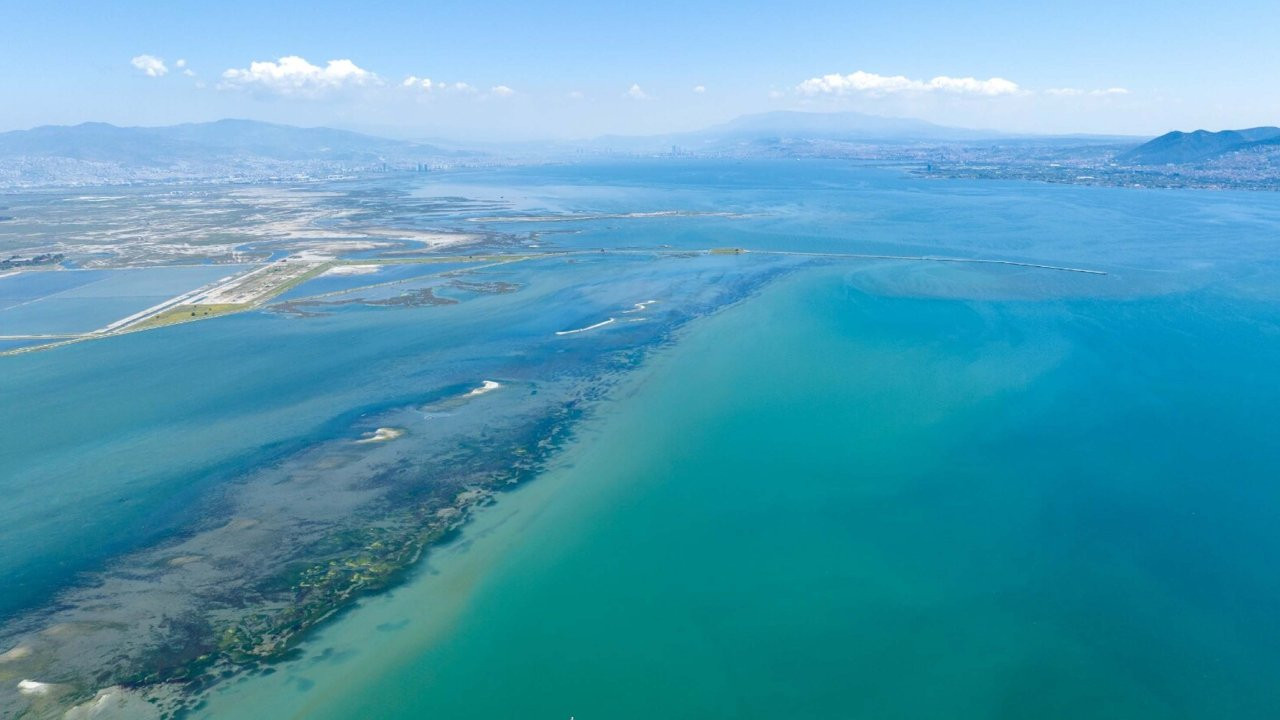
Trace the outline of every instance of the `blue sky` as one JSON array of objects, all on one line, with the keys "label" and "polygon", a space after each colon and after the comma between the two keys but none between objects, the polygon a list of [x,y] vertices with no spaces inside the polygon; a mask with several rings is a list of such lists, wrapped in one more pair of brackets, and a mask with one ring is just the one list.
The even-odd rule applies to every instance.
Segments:
[{"label": "blue sky", "polygon": [[0,3],[2,78],[1,130],[93,120],[143,125],[242,117],[306,125],[324,124],[405,136],[492,139],[567,138],[694,129],[752,112],[781,109],[844,110],[917,117],[948,125],[1035,132],[1158,133],[1166,130],[1280,124],[1280,2],[970,2],[674,2],[651,0],[627,2],[345,3],[258,2],[210,3]]}]

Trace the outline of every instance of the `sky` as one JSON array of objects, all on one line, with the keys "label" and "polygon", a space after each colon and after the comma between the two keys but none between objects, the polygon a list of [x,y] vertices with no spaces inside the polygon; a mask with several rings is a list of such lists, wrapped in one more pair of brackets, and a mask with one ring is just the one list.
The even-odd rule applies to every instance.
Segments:
[{"label": "sky", "polygon": [[745,114],[775,110],[842,111],[919,118],[950,126],[1036,133],[1158,134],[1173,129],[1218,129],[1280,124],[1280,2],[1222,0],[1218,2],[1079,0],[1070,3],[901,1],[897,2],[717,2],[650,0],[616,3],[581,0],[411,3],[361,2],[94,2],[36,3],[0,0],[0,98],[0,131],[98,120],[123,125],[161,125],[236,117],[308,126],[325,125],[406,138],[477,140],[577,139],[610,134],[650,134],[700,129]]}]

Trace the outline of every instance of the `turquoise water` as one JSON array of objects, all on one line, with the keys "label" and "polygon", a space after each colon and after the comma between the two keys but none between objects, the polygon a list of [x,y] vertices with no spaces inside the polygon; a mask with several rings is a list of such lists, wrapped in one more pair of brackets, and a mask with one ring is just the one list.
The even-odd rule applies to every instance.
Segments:
[{"label": "turquoise water", "polygon": [[493,526],[483,525],[393,599],[372,601],[315,640],[306,658],[214,696],[207,717],[247,717],[258,707],[277,717],[578,717],[641,718],[664,717],[1266,717],[1275,706],[1280,628],[1272,613],[1280,586],[1267,560],[1280,546],[1273,522],[1280,449],[1275,443],[1280,313],[1274,305],[1194,294],[1119,302],[1072,298],[1040,302],[898,298],[864,294],[846,269],[800,274],[699,327],[656,363],[566,456],[544,492],[534,487],[500,505]]},{"label": "turquoise water", "polygon": [[[5,359],[0,421],[23,432],[0,435],[0,547],[0,574],[15,581],[0,601],[0,620],[38,614],[54,595],[122,557],[200,528],[247,478],[287,478],[304,450],[354,437],[375,419],[450,388],[496,377],[526,398],[561,391],[601,397],[543,477],[501,499],[394,591],[366,599],[302,644],[296,659],[215,688],[199,717],[611,717],[1114,717],[1267,717],[1280,700],[1279,582],[1269,565],[1280,544],[1274,521],[1280,471],[1279,199],[1269,194],[1170,192],[911,179],[894,172],[817,162],[586,165],[482,171],[426,177],[414,194],[473,197],[476,211],[619,213],[677,209],[737,215],[567,221],[524,228],[543,249],[712,247],[1001,259],[1103,270],[1101,276],[1013,266],[757,255],[690,258],[594,254],[512,265],[469,278],[518,284],[517,293],[471,296],[456,306],[392,309],[351,306],[319,319],[249,314]],[[659,300],[637,322],[564,337],[554,333],[595,324],[649,299]],[[403,457],[434,452],[428,424],[410,427]],[[623,353],[615,386],[594,384],[608,353]],[[517,393],[493,394],[495,426]]]}]

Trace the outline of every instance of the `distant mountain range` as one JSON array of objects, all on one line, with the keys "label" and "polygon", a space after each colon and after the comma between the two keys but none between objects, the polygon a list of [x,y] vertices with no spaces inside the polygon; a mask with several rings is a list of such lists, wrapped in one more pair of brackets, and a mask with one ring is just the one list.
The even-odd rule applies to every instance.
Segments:
[{"label": "distant mountain range", "polygon": [[946,127],[917,119],[876,116],[853,112],[819,113],[792,111],[776,111],[742,116],[728,122],[696,131],[645,136],[604,136],[588,142],[588,147],[624,151],[645,151],[668,150],[674,147],[690,152],[721,152],[802,142],[880,142],[959,141],[995,138],[1009,135],[990,131]]},{"label": "distant mountain range", "polygon": [[949,128],[918,119],[877,116],[854,112],[815,113],[795,111],[777,111],[742,116],[728,122],[691,134],[697,136],[732,137],[786,136],[813,139],[851,138],[872,139],[909,138],[915,139],[973,137],[992,134],[979,131]]},{"label": "distant mountain range", "polygon": [[160,127],[121,127],[103,123],[43,127],[0,133],[0,185],[27,185],[103,183],[172,179],[255,178],[391,168],[410,169],[421,165],[486,157],[547,158],[576,154],[643,154],[679,152],[716,154],[821,156],[840,143],[883,143],[960,141],[994,137],[996,133],[949,128],[914,119],[891,118],[852,113],[775,112],[746,116],[700,131],[641,137],[610,136],[579,142],[476,146],[471,150],[447,149],[438,144],[397,140],[322,127],[306,128],[234,119]]},{"label": "distant mountain range", "polygon": [[229,119],[206,123],[195,123],[161,127],[120,127],[104,123],[88,123],[72,126],[46,126],[0,134],[0,184],[46,184],[171,179],[202,179],[233,176],[266,177],[278,174],[325,173],[374,169],[387,162],[407,167],[459,157],[457,153],[426,144],[387,139],[331,128],[303,128],[246,120]]},{"label": "distant mountain range", "polygon": [[1280,148],[1280,127],[1267,126],[1240,130],[1226,130],[1218,132],[1199,130],[1192,132],[1174,131],[1158,137],[1118,156],[1117,162],[1130,165],[1159,165],[1199,163],[1217,158],[1232,152]]},{"label": "distant mountain range", "polygon": [[119,127],[103,123],[45,127],[0,133],[0,187],[219,179],[256,180],[282,177],[321,177],[383,169],[410,170],[447,164],[546,160],[570,157],[669,154],[732,157],[828,158],[952,165],[1026,166],[1033,168],[1085,168],[1074,175],[1096,176],[1095,169],[1110,166],[1148,171],[1170,165],[1261,177],[1280,175],[1280,127],[1261,127],[1244,130],[1173,132],[1144,143],[1123,136],[1036,136],[947,127],[916,119],[882,117],[852,112],[820,113],[782,111],[743,116],[702,130],[641,137],[611,136],[576,142],[459,145],[398,140],[321,127],[303,128],[246,120],[226,120],[161,127]]},{"label": "distant mountain range", "polygon": [[303,128],[247,120],[227,119],[205,123],[193,123],[162,127],[120,127],[104,123],[85,123],[73,126],[43,126],[32,129],[0,133],[0,157],[57,157],[94,162],[123,163],[140,166],[168,165],[179,162],[206,161],[213,157],[233,157],[285,161],[322,160],[361,163],[379,160],[388,155],[399,156],[411,151],[423,154],[443,154],[438,148],[321,127]]}]

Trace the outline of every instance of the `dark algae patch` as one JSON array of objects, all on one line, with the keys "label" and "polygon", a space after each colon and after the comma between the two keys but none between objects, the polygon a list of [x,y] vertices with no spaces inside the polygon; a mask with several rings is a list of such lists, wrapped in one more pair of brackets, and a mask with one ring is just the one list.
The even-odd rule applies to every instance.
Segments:
[{"label": "dark algae patch", "polygon": [[389,298],[378,299],[356,298],[329,301],[315,299],[309,300],[303,299],[284,302],[273,305],[270,309],[275,312],[302,317],[312,317],[324,315],[329,311],[337,308],[354,306],[396,308],[422,307],[458,304],[457,300],[436,295],[431,287],[410,290]]}]

